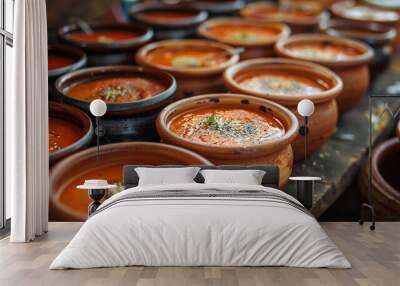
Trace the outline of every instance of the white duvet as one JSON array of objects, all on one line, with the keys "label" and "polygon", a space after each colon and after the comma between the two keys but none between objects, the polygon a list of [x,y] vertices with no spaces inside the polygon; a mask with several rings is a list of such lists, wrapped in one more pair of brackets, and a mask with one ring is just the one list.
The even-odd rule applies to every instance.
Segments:
[{"label": "white duvet", "polygon": [[313,217],[293,206],[278,201],[253,198],[234,197],[218,198],[209,197],[157,198],[123,201],[115,203],[119,199],[134,192],[180,190],[200,191],[215,190],[220,191],[259,190],[298,203],[295,199],[279,190],[254,185],[210,184],[184,184],[176,185],[137,187],[126,190],[110,198],[99,208],[105,208],[90,218],[81,228],[73,239],[51,264],[50,269],[108,267],[135,265],[156,266],[280,266],[350,268],[350,264]]}]

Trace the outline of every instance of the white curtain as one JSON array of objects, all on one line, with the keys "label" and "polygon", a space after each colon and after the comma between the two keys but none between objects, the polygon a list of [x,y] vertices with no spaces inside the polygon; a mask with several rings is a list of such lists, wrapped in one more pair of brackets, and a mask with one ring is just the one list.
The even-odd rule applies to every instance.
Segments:
[{"label": "white curtain", "polygon": [[13,72],[12,93],[6,97],[6,186],[11,192],[11,233],[10,242],[28,242],[47,231],[48,223],[48,130],[48,94],[47,71],[47,29],[45,0],[16,0],[15,5],[14,32],[14,43],[13,54],[15,63]]}]

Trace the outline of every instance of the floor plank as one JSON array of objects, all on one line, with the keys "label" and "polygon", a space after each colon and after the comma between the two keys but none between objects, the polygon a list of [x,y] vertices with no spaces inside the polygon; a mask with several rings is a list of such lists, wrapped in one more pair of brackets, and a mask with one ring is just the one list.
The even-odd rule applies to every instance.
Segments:
[{"label": "floor plank", "polygon": [[368,225],[360,226],[356,223],[346,222],[336,222],[322,223],[323,227],[332,239],[345,254],[352,264],[353,268],[348,270],[332,269],[313,269],[274,267],[135,267],[100,269],[49,271],[48,267],[52,260],[66,245],[80,227],[81,223],[59,223],[50,223],[50,229],[49,233],[29,244],[10,244],[8,238],[0,240],[0,286],[33,286],[37,285],[41,286],[52,285],[63,286],[82,285],[86,286],[97,285],[174,286],[188,285],[195,286],[255,286],[278,285],[318,286],[322,285],[371,286],[399,286],[398,276],[400,272],[400,222],[378,222],[376,231],[372,232],[368,229]]}]

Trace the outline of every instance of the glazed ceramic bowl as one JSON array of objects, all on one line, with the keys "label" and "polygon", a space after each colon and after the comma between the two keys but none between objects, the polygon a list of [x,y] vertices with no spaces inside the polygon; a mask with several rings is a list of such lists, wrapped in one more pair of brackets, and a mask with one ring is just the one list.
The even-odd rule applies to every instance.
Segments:
[{"label": "glazed ceramic bowl", "polygon": [[134,53],[138,48],[151,40],[153,36],[153,30],[146,26],[137,24],[107,23],[96,23],[90,25],[94,32],[93,34],[86,34],[75,24],[64,26],[58,32],[58,36],[61,41],[69,45],[83,49],[86,53],[88,57],[88,65],[91,66],[117,65],[122,64],[134,64]]},{"label": "glazed ceramic bowl", "polygon": [[208,13],[206,11],[192,7],[183,3],[175,4],[165,4],[158,2],[153,3],[142,3],[131,7],[129,14],[132,21],[152,27],[154,31],[154,40],[180,39],[195,36],[198,25],[205,21],[208,17]]},{"label": "glazed ceramic bowl", "polygon": [[259,2],[261,3],[257,3],[249,4],[243,8],[240,12],[242,17],[254,20],[260,20],[270,22],[282,22],[288,24],[293,34],[302,33],[313,32],[318,30],[318,27],[321,21],[324,21],[328,16],[327,12],[317,11],[307,11],[296,9],[283,7],[273,3]]},{"label": "glazed ceramic bowl", "polygon": [[216,42],[204,40],[171,40],[152,43],[145,46],[137,52],[136,59],[140,65],[162,71],[171,73],[177,79],[177,85],[176,98],[190,97],[194,95],[219,92],[224,92],[225,88],[223,83],[222,74],[225,69],[238,61],[239,57],[233,47]]},{"label": "glazed ceramic bowl", "polygon": [[290,34],[290,29],[287,25],[280,23],[263,23],[258,21],[236,18],[217,18],[212,20],[208,20],[199,27],[198,31],[199,35],[207,39],[216,41],[236,47],[241,47],[245,49],[240,55],[241,60],[264,57],[274,56],[275,54],[273,46],[279,39],[287,38]]},{"label": "glazed ceramic bowl", "polygon": [[97,99],[103,99],[107,104],[107,116],[121,116],[129,114],[136,114],[157,109],[167,104],[172,97],[176,89],[176,83],[174,78],[169,74],[161,71],[157,71],[137,66],[109,66],[105,67],[100,67],[88,68],[66,74],[58,79],[56,83],[56,89],[61,100],[89,112],[89,107],[92,100]]},{"label": "glazed ceramic bowl", "polygon": [[343,89],[340,95],[336,98],[340,114],[356,107],[367,93],[369,84],[369,72],[368,65],[372,59],[373,55],[373,50],[369,46],[358,41],[320,34],[300,34],[292,36],[285,40],[279,41],[275,46],[276,52],[280,56],[313,62],[327,67],[339,75],[343,82]]},{"label": "glazed ceramic bowl", "polygon": [[[234,65],[226,70],[224,74],[225,83],[228,89],[235,93],[247,94],[267,99],[281,104],[291,110],[297,117],[300,123],[304,121],[303,117],[297,112],[297,105],[301,100],[306,98],[311,100],[315,105],[315,112],[309,119],[309,137],[308,152],[312,152],[318,149],[335,132],[338,116],[337,105],[335,99],[340,93],[343,87],[342,80],[334,73],[328,69],[322,66],[302,61],[280,58],[264,58],[244,61]],[[299,135],[292,144],[296,161],[304,158],[304,146],[305,142],[304,137]]]},{"label": "glazed ceramic bowl", "polygon": [[209,14],[212,17],[219,16],[217,17],[223,16],[227,16],[238,15],[240,10],[241,9],[242,9],[245,4],[245,0],[194,0],[190,3],[195,7],[206,10]]},{"label": "glazed ceramic bowl", "polygon": [[[158,117],[157,122],[157,129],[163,142],[183,147],[202,155],[217,165],[250,165],[271,164],[280,166],[280,186],[284,187],[292,171],[293,155],[291,144],[297,136],[298,122],[294,114],[283,106],[265,99],[246,95],[234,94],[211,94],[197,96],[177,101],[165,107]],[[261,141],[248,141],[239,144],[240,140],[251,140],[251,135],[242,137],[236,127],[230,127],[222,122],[218,124],[223,116],[221,111],[232,117],[232,122],[236,122],[236,116],[247,116],[244,118],[257,114],[254,122],[260,122],[261,118],[268,118],[280,124],[282,131],[278,137],[269,137]],[[216,124],[222,130],[208,135],[202,134],[202,130],[188,133],[180,133],[179,124],[192,114],[196,115],[208,124]],[[225,132],[238,132],[238,135],[223,139],[218,139],[218,134]],[[250,131],[258,132],[253,127],[249,125],[249,134],[258,134]],[[206,125],[213,130],[215,126]],[[274,134],[268,131],[262,134]],[[215,142],[212,140],[220,140]]]},{"label": "glazed ceramic bowl", "polygon": [[[400,141],[396,138],[392,138],[380,144],[373,150],[372,159],[372,189],[370,193],[373,201],[375,210],[377,215],[383,217],[398,217],[400,214],[400,177],[398,173],[398,163],[400,160]],[[359,184],[362,195],[366,201],[368,200],[369,180],[369,164],[364,164],[359,180]]]},{"label": "glazed ceramic bowl", "polygon": [[371,23],[356,23],[352,21],[336,19],[334,20],[328,21],[321,25],[321,30],[325,33],[332,36],[343,37],[349,38],[361,41],[373,48],[374,54],[373,58],[370,64],[370,71],[372,75],[379,75],[387,66],[390,60],[393,51],[392,47],[397,33],[395,29],[381,24]]},{"label": "glazed ceramic bowl", "polygon": [[372,5],[370,4],[349,0],[338,2],[332,5],[330,10],[335,17],[348,20],[357,23],[372,23],[384,25],[390,28],[394,28],[397,30],[397,34],[394,46],[398,48],[400,43],[400,8],[395,9],[395,6],[387,6],[383,5],[383,1],[370,1],[375,3]]},{"label": "glazed ceramic bowl", "polygon": [[50,165],[52,165],[61,159],[70,155],[88,146],[91,142],[94,131],[90,118],[82,111],[74,107],[64,104],[56,102],[49,102],[49,155]]},{"label": "glazed ceramic bowl", "polygon": [[76,186],[81,184],[87,179],[106,179],[109,183],[116,184],[120,187],[111,191],[117,191],[121,189],[122,177],[122,169],[124,165],[134,164],[153,165],[211,165],[210,161],[195,153],[182,148],[165,144],[145,142],[131,142],[127,143],[118,143],[101,146],[100,153],[100,163],[96,162],[97,151],[95,147],[79,152],[66,158],[53,167],[50,173],[50,221],[84,221],[87,217],[87,211],[89,200],[86,190],[77,190]]}]

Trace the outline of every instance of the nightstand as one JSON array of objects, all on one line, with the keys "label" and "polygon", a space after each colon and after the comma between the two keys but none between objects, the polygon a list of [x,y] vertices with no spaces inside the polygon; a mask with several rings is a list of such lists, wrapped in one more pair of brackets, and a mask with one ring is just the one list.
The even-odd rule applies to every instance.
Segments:
[{"label": "nightstand", "polygon": [[113,188],[116,186],[108,184],[107,180],[99,180],[95,179],[97,180],[85,180],[84,184],[82,185],[77,186],[77,189],[84,189],[88,191],[88,194],[92,201],[88,208],[88,214],[89,216],[97,210],[97,209],[101,204],[101,200],[105,195],[108,189]]},{"label": "nightstand", "polygon": [[319,177],[301,176],[297,177],[290,177],[289,180],[294,181],[297,183],[297,190],[296,197],[304,206],[305,207],[310,210],[312,208],[313,202],[313,194],[314,184],[316,181],[320,181],[323,180]]}]

